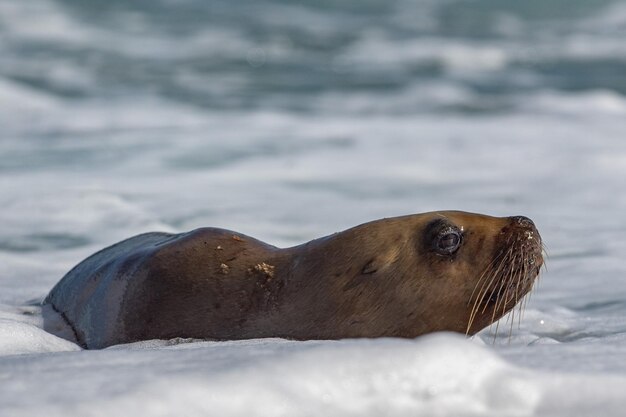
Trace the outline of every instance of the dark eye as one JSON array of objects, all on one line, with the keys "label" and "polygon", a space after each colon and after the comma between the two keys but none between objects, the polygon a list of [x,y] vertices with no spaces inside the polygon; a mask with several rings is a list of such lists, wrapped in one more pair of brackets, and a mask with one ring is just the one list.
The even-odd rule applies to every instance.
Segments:
[{"label": "dark eye", "polygon": [[458,229],[454,228],[447,228],[437,235],[434,242],[435,250],[439,253],[443,255],[448,255],[452,254],[457,251],[461,244],[462,240],[462,234]]}]

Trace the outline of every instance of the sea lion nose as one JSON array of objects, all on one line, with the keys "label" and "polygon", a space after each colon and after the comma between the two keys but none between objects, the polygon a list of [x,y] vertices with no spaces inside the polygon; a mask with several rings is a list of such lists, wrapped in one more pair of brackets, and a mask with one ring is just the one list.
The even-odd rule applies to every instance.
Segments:
[{"label": "sea lion nose", "polygon": [[523,216],[513,216],[509,218],[512,224],[523,227],[530,228],[535,228],[535,226],[532,220],[527,217]]}]

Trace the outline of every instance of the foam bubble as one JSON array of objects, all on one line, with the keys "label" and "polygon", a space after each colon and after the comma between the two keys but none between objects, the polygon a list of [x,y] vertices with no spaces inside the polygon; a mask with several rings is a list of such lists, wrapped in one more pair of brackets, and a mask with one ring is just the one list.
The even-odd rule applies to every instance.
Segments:
[{"label": "foam bubble", "polygon": [[0,317],[0,356],[40,353],[68,351],[77,351],[81,348],[70,342],[57,337],[34,325]]}]

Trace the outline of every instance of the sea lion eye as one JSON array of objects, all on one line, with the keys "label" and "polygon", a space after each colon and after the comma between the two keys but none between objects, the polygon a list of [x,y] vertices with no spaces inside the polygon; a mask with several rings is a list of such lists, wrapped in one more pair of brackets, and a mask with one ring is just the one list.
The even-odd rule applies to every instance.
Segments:
[{"label": "sea lion eye", "polygon": [[461,232],[457,228],[450,227],[443,230],[436,236],[435,242],[435,250],[439,253],[443,255],[448,255],[452,254],[457,251],[461,244],[462,240],[462,236]]}]

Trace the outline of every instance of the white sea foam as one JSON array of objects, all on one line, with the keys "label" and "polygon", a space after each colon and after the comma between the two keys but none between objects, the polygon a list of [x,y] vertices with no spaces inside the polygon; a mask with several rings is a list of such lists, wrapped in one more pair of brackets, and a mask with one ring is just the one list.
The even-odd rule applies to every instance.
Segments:
[{"label": "white sea foam", "polygon": [[61,339],[43,330],[39,327],[33,325],[11,320],[0,318],[0,356],[53,352],[64,351],[77,351],[81,349],[76,345],[63,339]]},{"label": "white sea foam", "polygon": [[497,45],[487,45],[467,43],[436,38],[425,38],[401,41],[394,39],[388,39],[375,32],[368,36],[364,36],[357,45],[355,45],[345,58],[354,65],[371,63],[371,57],[375,56],[377,65],[394,66],[413,63],[419,65],[440,64],[451,71],[489,71],[502,69],[507,63],[508,55],[504,49]]},{"label": "white sea foam", "polygon": [[0,79],[0,106],[7,109],[11,108],[13,110],[9,114],[5,114],[7,125],[15,124],[18,120],[9,120],[8,116],[16,116],[18,112],[29,111],[36,111],[41,112],[53,110],[60,103],[55,98],[41,93],[34,89],[22,86]]},{"label": "white sea foam", "polygon": [[[83,39],[90,38],[88,29],[76,22],[61,10],[57,5],[52,2],[44,0],[34,0],[25,4],[21,4],[10,2],[2,2],[0,5],[0,19],[5,36],[15,38],[19,37],[23,38],[49,41],[54,40],[66,42],[77,41]],[[32,24],[26,25],[22,24],[27,20]]]},{"label": "white sea foam", "polygon": [[600,116],[605,115],[622,115],[626,114],[626,98],[623,96],[612,91],[599,90],[573,94],[568,94],[546,91],[530,96],[524,103],[525,107],[532,111],[544,114],[547,112],[558,114],[565,114],[574,116],[585,115],[587,116],[592,115]]},{"label": "white sea foam", "polygon": [[[148,344],[141,350],[108,349],[104,351],[49,355],[46,360],[25,356],[9,362],[0,360],[0,378],[6,379],[7,363],[17,363],[24,372],[20,382],[7,385],[0,395],[6,412],[12,415],[29,415],[44,407],[48,415],[135,415],[139,413],[146,416],[203,415],[219,410],[221,415],[286,415],[295,416],[325,413],[336,415],[405,415],[410,414],[486,416],[553,415],[582,415],[600,403],[606,415],[619,415],[621,394],[626,378],[617,376],[600,377],[596,375],[552,374],[526,371],[508,365],[487,349],[453,335],[440,334],[409,341],[388,339],[329,342],[291,342],[275,339],[224,343],[200,342],[159,348]],[[576,396],[566,395],[571,389],[580,393]],[[29,395],[20,397],[27,385]]]}]

